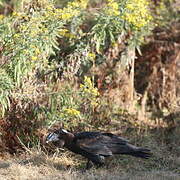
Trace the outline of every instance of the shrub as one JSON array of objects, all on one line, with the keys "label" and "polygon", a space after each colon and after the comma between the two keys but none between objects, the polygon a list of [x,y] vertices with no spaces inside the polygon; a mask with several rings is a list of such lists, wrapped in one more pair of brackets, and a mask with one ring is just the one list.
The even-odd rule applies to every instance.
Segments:
[{"label": "shrub", "polygon": [[[2,115],[4,115],[13,126],[21,127],[21,130],[14,130],[14,133],[24,138],[26,133],[35,138],[40,129],[60,124],[69,129],[81,129],[98,127],[104,125],[104,121],[109,122],[111,118],[111,110],[118,113],[122,108],[109,107],[114,105],[106,99],[99,91],[95,75],[95,69],[101,66],[103,63],[112,64],[111,71],[107,68],[107,75],[112,76],[111,81],[111,86],[115,85],[112,73],[119,75],[115,68],[120,65],[127,68],[132,64],[132,59],[127,52],[131,49],[134,53],[135,49],[140,50],[139,46],[144,42],[144,38],[151,30],[154,27],[150,4],[145,0],[114,0],[90,1],[86,0],[62,1],[62,5],[56,1],[57,5],[51,0],[42,0],[22,1],[15,1],[15,9],[7,15],[0,15],[0,46],[1,52],[0,75],[0,100]],[[103,115],[101,111],[106,111],[106,107],[110,109]],[[27,143],[29,139],[22,140]],[[31,130],[26,127],[32,126]],[[24,122],[24,126],[20,126]]]}]

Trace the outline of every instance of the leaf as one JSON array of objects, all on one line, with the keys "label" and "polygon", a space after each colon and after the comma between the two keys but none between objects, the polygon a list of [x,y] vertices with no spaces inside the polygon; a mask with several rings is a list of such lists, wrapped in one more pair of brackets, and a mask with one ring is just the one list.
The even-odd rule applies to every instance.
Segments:
[{"label": "leaf", "polygon": [[97,53],[101,54],[100,53],[100,43],[101,45],[99,38],[96,42],[96,49]]},{"label": "leaf", "polygon": [[136,46],[136,48],[139,54],[142,56],[141,49],[140,51],[140,46]]},{"label": "leaf", "polygon": [[110,38],[110,39],[112,43],[115,42],[115,38],[111,30],[107,31],[109,32]]},{"label": "leaf", "polygon": [[57,42],[55,41],[51,41],[52,46],[56,49],[60,51],[60,49],[57,45]]}]

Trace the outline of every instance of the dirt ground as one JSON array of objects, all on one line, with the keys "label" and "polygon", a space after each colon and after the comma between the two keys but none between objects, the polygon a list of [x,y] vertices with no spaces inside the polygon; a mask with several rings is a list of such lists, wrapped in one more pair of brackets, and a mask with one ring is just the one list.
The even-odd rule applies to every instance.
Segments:
[{"label": "dirt ground", "polygon": [[180,175],[176,173],[169,171],[161,170],[155,171],[137,171],[135,174],[131,173],[124,172],[120,169],[118,172],[118,168],[114,169],[106,170],[108,169],[91,170],[84,173],[70,169],[65,171],[66,170],[59,170],[43,165],[39,166],[27,165],[23,165],[13,163],[9,167],[5,167],[0,169],[0,180],[59,180],[75,180],[73,179],[87,180],[132,180],[178,180],[180,179]]},{"label": "dirt ground", "polygon": [[61,154],[51,155],[49,156],[42,152],[39,151],[29,152],[20,157],[9,158],[8,160],[0,160],[0,180],[77,180],[140,180],[180,180],[180,157],[175,157],[168,153],[166,157],[152,157],[151,159],[145,160],[140,159],[132,157],[124,156],[119,157],[119,156],[108,159],[107,162],[108,166],[102,168],[96,169],[94,168],[87,171],[84,170],[85,165],[86,161],[80,157],[66,152]]}]

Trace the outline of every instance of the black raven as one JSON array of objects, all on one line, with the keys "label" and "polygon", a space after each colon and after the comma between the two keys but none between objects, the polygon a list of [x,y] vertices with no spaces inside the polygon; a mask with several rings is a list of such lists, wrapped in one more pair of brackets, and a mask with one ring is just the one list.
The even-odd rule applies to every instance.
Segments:
[{"label": "black raven", "polygon": [[87,158],[88,160],[86,168],[88,169],[92,167],[92,163],[93,163],[99,167],[103,165],[104,165],[104,161],[105,157],[111,156],[115,154],[124,154],[142,158],[148,158],[152,155],[149,149],[137,147],[133,145],[129,144],[127,140],[119,136],[115,135],[111,133],[91,132],[84,132],[76,133],[74,134],[63,129],[59,129],[49,134],[46,138],[46,143],[52,142],[54,145],[60,148],[65,147],[69,150],[73,152],[81,155]]}]

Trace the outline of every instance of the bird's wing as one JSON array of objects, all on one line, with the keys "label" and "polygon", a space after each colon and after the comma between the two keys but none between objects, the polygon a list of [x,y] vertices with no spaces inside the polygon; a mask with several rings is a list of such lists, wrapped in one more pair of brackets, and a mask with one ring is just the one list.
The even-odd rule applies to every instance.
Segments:
[{"label": "bird's wing", "polygon": [[128,143],[129,141],[122,137],[115,135],[111,133],[102,133],[102,135],[106,137],[105,140],[106,138],[106,142],[108,138],[109,143],[117,144],[121,144],[122,145]]},{"label": "bird's wing", "polygon": [[127,140],[119,136],[115,135],[111,133],[90,132],[89,132],[83,132],[75,134],[75,137],[74,141],[77,145],[77,146],[86,151],[90,153],[97,154],[101,155],[108,156],[112,155],[112,147],[115,148],[126,145],[128,142]]},{"label": "bird's wing", "polygon": [[81,132],[74,134],[75,136],[75,140],[78,139],[91,138],[89,139],[100,136],[102,134],[99,132]]},{"label": "bird's wing", "polygon": [[76,139],[76,145],[82,149],[90,153],[100,155],[107,156],[111,156],[112,154],[111,150],[107,147],[107,143],[104,139],[104,138],[105,137],[100,134],[95,134],[95,135],[94,137],[91,133],[91,136],[86,136],[79,138]]}]

